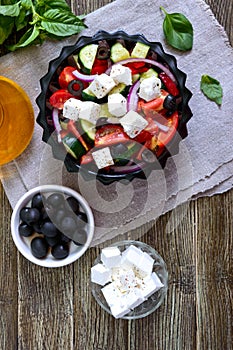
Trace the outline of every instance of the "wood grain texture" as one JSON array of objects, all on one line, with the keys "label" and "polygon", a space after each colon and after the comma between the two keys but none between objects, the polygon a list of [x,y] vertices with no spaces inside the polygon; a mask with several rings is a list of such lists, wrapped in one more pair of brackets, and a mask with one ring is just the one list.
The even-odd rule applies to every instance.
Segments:
[{"label": "wood grain texture", "polygon": [[[148,232],[142,236],[141,240],[155,247],[166,261],[169,273],[169,288],[165,302],[156,312],[144,319],[135,321],[115,320],[100,308],[92,297],[89,282],[90,268],[99,252],[99,248],[90,248],[80,260],[69,266],[58,269],[47,269],[31,264],[17,252],[10,235],[10,225],[11,209],[3,189],[0,184],[0,231],[1,235],[0,258],[0,349],[17,350],[138,350],[233,350],[233,231],[233,190],[210,198],[202,198],[180,206],[175,210],[160,217],[152,227],[148,224]],[[219,21],[224,27],[233,46],[233,7],[232,0],[206,0]],[[109,0],[70,0],[69,3],[76,14],[88,13],[113,1]],[[145,232],[145,228],[139,228],[137,232]],[[134,232],[129,232],[129,238],[134,236]]]}]

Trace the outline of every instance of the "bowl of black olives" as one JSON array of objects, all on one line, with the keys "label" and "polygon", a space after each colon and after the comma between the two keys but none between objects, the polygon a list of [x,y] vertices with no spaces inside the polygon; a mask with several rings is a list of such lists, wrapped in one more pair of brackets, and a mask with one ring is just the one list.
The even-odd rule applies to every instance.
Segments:
[{"label": "bowl of black olives", "polygon": [[72,189],[64,186],[56,185],[43,185],[30,190],[21,197],[14,208],[11,219],[11,230],[13,240],[21,254],[30,261],[38,265],[45,267],[60,267],[72,263],[81,257],[89,247],[93,237],[94,231],[94,220],[92,212],[86,200],[78,193]]}]

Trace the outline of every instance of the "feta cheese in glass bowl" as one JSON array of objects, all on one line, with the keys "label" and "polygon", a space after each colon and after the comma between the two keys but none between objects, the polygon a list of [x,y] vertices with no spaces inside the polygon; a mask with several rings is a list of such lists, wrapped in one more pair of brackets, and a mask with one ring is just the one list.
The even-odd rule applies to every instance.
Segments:
[{"label": "feta cheese in glass bowl", "polygon": [[97,257],[91,270],[91,287],[92,293],[96,301],[103,309],[116,318],[129,319],[127,320],[143,318],[154,312],[163,302],[167,292],[168,284],[168,274],[165,262],[155,249],[148,245],[140,241],[124,240],[126,241],[117,242],[110,246],[102,249],[101,254]]}]

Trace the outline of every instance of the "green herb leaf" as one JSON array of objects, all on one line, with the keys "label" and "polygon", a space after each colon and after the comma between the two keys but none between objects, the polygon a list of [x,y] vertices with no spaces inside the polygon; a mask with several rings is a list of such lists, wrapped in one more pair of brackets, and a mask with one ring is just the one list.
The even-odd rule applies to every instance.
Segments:
[{"label": "green herb leaf", "polygon": [[18,0],[0,0],[0,44],[5,44],[6,39],[10,39],[12,33],[21,30],[25,28],[26,33],[20,38],[18,43],[14,45],[4,46],[12,51],[25,46],[33,44],[41,44],[46,38],[51,37],[58,40],[71,35],[77,34],[86,26],[82,18],[73,14],[66,0]]},{"label": "green herb leaf", "polygon": [[161,6],[161,10],[165,13],[165,18],[163,24],[163,29],[166,40],[167,40],[168,44],[177,49],[184,51],[190,50],[192,48],[193,44],[193,28],[191,23],[183,14],[179,13],[174,13],[168,14],[165,9]]},{"label": "green herb leaf", "polygon": [[65,12],[60,11],[55,9],[50,9],[52,10],[49,10],[45,13],[41,22],[41,26],[48,32],[54,35],[60,36],[64,37],[72,35],[77,34],[84,25],[82,21],[76,16],[72,14]]},{"label": "green herb leaf", "polygon": [[14,26],[14,19],[15,18],[11,17],[0,15],[0,44],[4,44],[2,43],[8,38],[11,33]]},{"label": "green herb leaf", "polygon": [[202,92],[203,92],[206,97],[220,105],[222,104],[223,91],[221,85],[219,81],[213,78],[208,75],[203,75],[202,74],[200,87]]},{"label": "green herb leaf", "polygon": [[18,43],[14,45],[10,45],[6,47],[11,51],[14,51],[19,48],[25,47],[29,45],[33,44],[33,43],[38,36],[39,36],[40,32],[39,28],[36,26],[35,26],[31,28],[23,35]]},{"label": "green herb leaf", "polygon": [[15,4],[9,5],[1,5],[0,8],[0,14],[5,15],[3,16],[17,17],[19,15],[20,11],[20,1]]}]

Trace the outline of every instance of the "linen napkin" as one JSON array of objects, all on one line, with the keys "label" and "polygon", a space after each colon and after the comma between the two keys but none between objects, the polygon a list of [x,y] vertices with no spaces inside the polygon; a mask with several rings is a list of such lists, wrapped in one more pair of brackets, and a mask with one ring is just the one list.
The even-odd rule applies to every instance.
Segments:
[{"label": "linen napkin", "polygon": [[[120,182],[105,186],[95,181],[84,181],[81,175],[68,173],[60,161],[53,159],[50,147],[41,141],[42,129],[37,125],[30,145],[24,153],[14,161],[1,168],[1,176],[3,185],[10,202],[13,207],[25,191],[40,184],[56,183],[65,185],[76,189],[86,198],[93,210],[95,218],[95,235],[92,245],[94,246],[112,239],[118,239],[129,231],[135,239],[149,229],[151,224],[161,215],[192,199],[207,195],[209,196],[229,190],[232,186],[233,162],[233,144],[232,140],[233,124],[232,83],[233,73],[233,50],[222,27],[218,24],[208,6],[201,0],[176,1],[168,0],[155,1],[125,0],[118,0],[86,16],[87,29],[81,35],[93,36],[99,29],[111,32],[122,30],[129,34],[143,34],[148,40],[161,42],[166,52],[176,56],[178,67],[187,74],[187,87],[194,93],[189,105],[194,115],[188,123],[188,137],[180,143],[179,154],[169,159],[164,170],[153,171],[146,180],[136,179],[126,184]],[[40,92],[39,79],[47,73],[49,61],[59,55],[62,47],[74,44],[79,37],[73,37],[61,42],[47,42],[40,47],[31,47],[12,53],[0,58],[0,74],[16,81],[26,91],[30,98],[37,117],[38,111],[35,100]],[[194,44],[192,51],[183,53],[170,47],[165,43],[162,26],[164,16],[159,9],[162,5],[168,13],[181,12],[187,16],[193,25],[194,31]],[[224,94],[222,106],[218,107],[215,103],[208,100],[200,91],[201,74],[207,74],[219,80],[223,88]],[[124,11],[125,7],[131,11]]]}]

